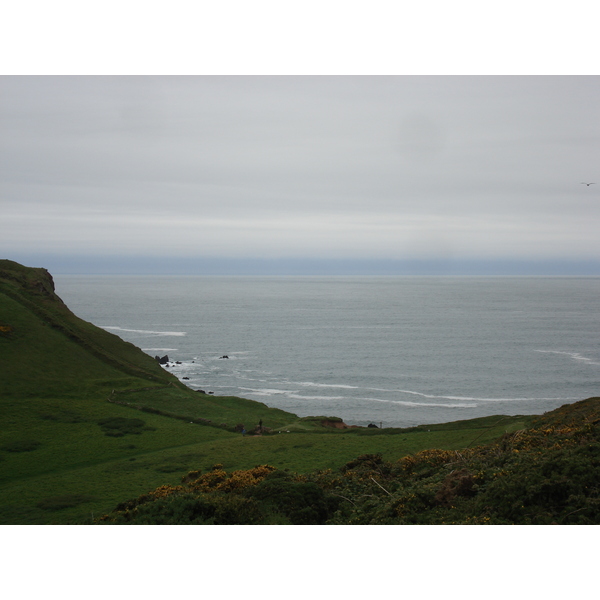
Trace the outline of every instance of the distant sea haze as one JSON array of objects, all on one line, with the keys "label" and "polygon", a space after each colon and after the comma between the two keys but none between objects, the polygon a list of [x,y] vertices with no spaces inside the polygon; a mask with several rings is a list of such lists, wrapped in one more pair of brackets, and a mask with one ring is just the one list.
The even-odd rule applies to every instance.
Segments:
[{"label": "distant sea haze", "polygon": [[600,277],[263,277],[54,275],[58,294],[77,315],[139,346],[151,356],[167,354],[171,362],[168,368],[192,388],[253,399],[301,415],[340,416],[347,424],[398,427],[453,421],[497,414],[539,414],[577,400],[600,395]]}]

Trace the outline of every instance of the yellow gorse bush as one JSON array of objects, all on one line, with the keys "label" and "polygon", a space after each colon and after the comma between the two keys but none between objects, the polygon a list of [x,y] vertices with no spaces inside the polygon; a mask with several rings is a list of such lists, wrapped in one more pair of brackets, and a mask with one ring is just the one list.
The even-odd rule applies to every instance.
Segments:
[{"label": "yellow gorse bush", "polygon": [[432,467],[448,463],[458,462],[464,460],[467,454],[472,453],[466,449],[459,453],[453,450],[429,449],[415,453],[416,454],[403,457],[398,462],[403,471],[408,472],[414,471],[415,467],[427,465]]},{"label": "yellow gorse bush", "polygon": [[234,471],[230,474],[219,468],[200,476],[188,485],[191,489],[202,492],[205,491],[218,490],[226,492],[246,488],[258,484],[268,475],[275,470],[275,467],[268,465],[260,465],[248,470],[242,470]]},{"label": "yellow gorse bush", "polygon": [[154,497],[155,499],[162,498],[169,496],[175,493],[178,493],[184,491],[183,486],[162,485],[149,493],[148,495]]}]

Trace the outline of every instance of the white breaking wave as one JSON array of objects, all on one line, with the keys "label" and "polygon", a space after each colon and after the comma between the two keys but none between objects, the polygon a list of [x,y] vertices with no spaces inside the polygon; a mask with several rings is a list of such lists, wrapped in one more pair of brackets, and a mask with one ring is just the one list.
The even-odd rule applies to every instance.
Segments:
[{"label": "white breaking wave", "polygon": [[186,336],[187,332],[163,331],[142,330],[122,328],[117,326],[99,326],[103,329],[108,330],[120,331],[147,335],[158,336],[172,336],[179,337]]},{"label": "white breaking wave", "polygon": [[600,362],[595,361],[576,352],[561,351],[545,350],[536,350],[536,352],[550,354],[555,354],[569,356],[572,360],[577,361],[583,362],[587,364],[594,365],[600,365]]},{"label": "white breaking wave", "polygon": [[[468,396],[433,395],[409,390],[396,390],[397,392],[402,393],[420,396],[421,397],[435,399],[443,399],[461,401],[486,402],[512,402],[535,401],[554,401],[563,400],[567,401],[571,400],[575,400],[578,398],[534,397],[500,398],[472,397]],[[443,406],[451,406],[446,404]]]},{"label": "white breaking wave", "polygon": [[334,400],[342,400],[346,398],[343,396],[309,396],[291,393],[287,396],[292,399],[309,400],[327,400],[325,401]]},{"label": "white breaking wave", "polygon": [[[496,398],[454,395],[442,395],[428,394],[421,392],[411,390],[367,387],[363,388],[356,386],[340,384],[321,384],[313,382],[290,382],[296,385],[319,388],[360,389],[377,392],[408,394],[435,400],[446,400],[463,402],[463,404],[454,405],[445,403],[438,406],[449,407],[476,407],[478,404],[464,404],[464,402],[516,402],[539,401],[569,401],[579,399],[575,397],[520,397],[512,398],[498,397]],[[422,406],[437,406],[431,403],[423,403]],[[389,401],[387,400],[380,400],[383,402]],[[389,402],[397,402],[391,400]]]},{"label": "white breaking wave", "polygon": [[179,350],[175,348],[143,348],[141,349],[145,352],[175,352]]},{"label": "white breaking wave", "polygon": [[298,390],[285,390],[274,388],[259,388],[261,389],[241,387],[239,389],[243,391],[250,392],[253,394],[263,396],[283,395],[291,399],[304,400],[323,400],[327,401],[332,400],[343,400],[345,396],[310,396],[298,394]]},{"label": "white breaking wave", "polygon": [[457,403],[453,404],[447,403],[435,403],[415,402],[396,400],[391,400],[375,398],[361,398],[362,400],[386,403],[392,404],[396,404],[405,406],[441,408],[476,408],[478,404],[468,403]]},{"label": "white breaking wave", "polygon": [[289,382],[295,385],[299,385],[308,387],[325,388],[353,389],[361,389],[356,386],[341,384],[324,384],[312,382]]},{"label": "white breaking wave", "polygon": [[[476,408],[480,403],[550,401],[573,401],[580,398],[574,397],[485,397],[429,394],[412,390],[398,389],[368,388],[361,388],[364,390],[411,395],[433,400],[450,402],[413,402],[404,400],[372,398],[366,397],[360,399],[412,406],[455,408]],[[342,400],[345,396],[317,396],[299,395],[297,390],[292,390],[276,388],[255,388],[239,387],[240,390],[249,391],[262,396],[273,395],[285,395],[293,399],[327,400]],[[362,389],[356,386],[340,384],[321,384],[313,382],[288,382],[300,386],[319,388],[346,389],[351,390]]]},{"label": "white breaking wave", "polygon": [[249,391],[256,394],[265,395],[287,395],[296,393],[299,390],[287,390],[268,388],[263,388],[259,389],[253,388],[239,387],[240,390]]}]

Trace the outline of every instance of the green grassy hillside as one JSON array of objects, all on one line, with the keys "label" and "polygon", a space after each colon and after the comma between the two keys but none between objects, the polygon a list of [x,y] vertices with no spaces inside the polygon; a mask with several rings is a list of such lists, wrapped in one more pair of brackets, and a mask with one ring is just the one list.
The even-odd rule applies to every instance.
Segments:
[{"label": "green grassy hillside", "polygon": [[0,523],[27,523],[68,522],[99,510],[135,490],[148,489],[169,478],[170,473],[196,468],[201,458],[218,452],[218,443],[239,441],[241,436],[233,431],[234,424],[244,423],[248,429],[261,419],[271,426],[292,426],[298,419],[295,415],[241,399],[217,398],[192,391],[138,348],[103,330],[76,317],[55,294],[52,278],[44,269],[29,268],[3,259],[0,263],[0,406],[2,421],[0,436]]},{"label": "green grassy hillside", "polygon": [[[501,416],[405,429],[333,428],[322,425],[326,420],[335,421],[335,417],[300,417],[261,403],[235,397],[218,397],[193,391],[135,346],[76,317],[55,294],[51,275],[44,269],[29,268],[7,260],[0,260],[0,524],[90,523],[127,499],[138,497],[162,486],[177,486],[189,472],[210,474],[216,471],[232,474],[268,464],[286,476],[338,469],[362,455],[379,455],[383,461],[395,462],[429,448],[462,451],[529,428],[532,417]],[[251,432],[261,419],[267,430],[263,435],[241,435],[235,426],[242,423]]]}]

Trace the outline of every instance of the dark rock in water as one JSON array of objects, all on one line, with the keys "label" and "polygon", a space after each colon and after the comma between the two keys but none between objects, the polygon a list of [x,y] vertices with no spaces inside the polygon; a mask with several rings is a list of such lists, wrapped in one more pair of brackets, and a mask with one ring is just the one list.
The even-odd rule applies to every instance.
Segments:
[{"label": "dark rock in water", "polygon": [[366,427],[371,428],[378,428],[378,426],[372,423],[371,423]]},{"label": "dark rock in water", "polygon": [[182,377],[183,380],[189,380],[189,377]]},{"label": "dark rock in water", "polygon": [[202,394],[206,394],[207,393],[203,390],[199,389],[200,390],[196,390],[197,392]]},{"label": "dark rock in water", "polygon": [[169,361],[168,355],[166,355],[162,357],[155,356],[155,360],[161,364],[167,364]]},{"label": "dark rock in water", "polygon": [[180,361],[176,361],[175,365],[176,364],[182,364],[182,362]]},{"label": "dark rock in water", "polygon": [[210,391],[209,390],[208,394],[214,394],[214,392]]},{"label": "dark rock in water", "polygon": [[222,359],[229,359],[229,356],[228,355],[224,355],[218,358]]}]

